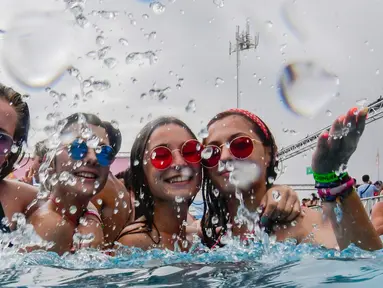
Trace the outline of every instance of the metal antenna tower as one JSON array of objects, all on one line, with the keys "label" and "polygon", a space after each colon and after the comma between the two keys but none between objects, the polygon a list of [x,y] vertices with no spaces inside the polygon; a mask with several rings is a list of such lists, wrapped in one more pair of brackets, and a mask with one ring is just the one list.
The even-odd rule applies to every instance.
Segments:
[{"label": "metal antenna tower", "polygon": [[246,26],[246,31],[244,31],[240,32],[240,26],[237,26],[236,37],[236,43],[234,48],[232,44],[230,41],[229,54],[230,55],[236,52],[237,60],[236,66],[237,70],[237,108],[241,107],[240,106],[240,83],[239,79],[240,66],[241,61],[240,60],[240,53],[243,51],[252,49],[256,50],[258,46],[259,42],[259,37],[258,33],[255,37],[253,41],[252,36],[250,34],[250,25],[248,20]]}]

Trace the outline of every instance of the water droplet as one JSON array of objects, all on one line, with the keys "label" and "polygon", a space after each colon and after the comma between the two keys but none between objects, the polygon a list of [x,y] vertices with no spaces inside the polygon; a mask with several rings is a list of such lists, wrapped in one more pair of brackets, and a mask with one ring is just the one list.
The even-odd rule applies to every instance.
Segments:
[{"label": "water droplet", "polygon": [[379,75],[380,74],[380,70],[378,68],[376,71],[376,75]]},{"label": "water droplet", "polygon": [[96,189],[100,187],[100,185],[99,181],[96,180],[94,183],[94,188]]},{"label": "water droplet", "polygon": [[273,190],[272,192],[272,196],[275,201],[278,202],[280,201],[282,197],[280,192],[277,190]]},{"label": "water droplet", "polygon": [[108,58],[104,60],[104,64],[110,69],[114,69],[118,62],[117,61],[115,58]]},{"label": "water droplet", "polygon": [[113,127],[113,128],[118,130],[119,129],[119,125],[118,121],[114,120],[113,121],[112,119],[111,124]]},{"label": "water droplet", "polygon": [[193,114],[196,110],[196,105],[195,100],[190,100],[185,108],[185,111],[188,112],[193,112]]},{"label": "water droplet", "polygon": [[99,11],[98,14],[102,17],[106,19],[114,19],[118,16],[118,12],[114,11]]},{"label": "water droplet", "polygon": [[138,81],[136,78],[132,77],[131,76],[131,80],[133,84],[136,84]]},{"label": "water droplet", "polygon": [[69,174],[70,176],[69,172],[65,171],[64,171],[60,174],[59,179],[59,181],[66,182],[69,178]]},{"label": "water droplet", "polygon": [[52,12],[35,12],[24,14],[23,17],[16,17],[10,21],[8,30],[3,42],[2,56],[5,63],[4,67],[8,70],[10,76],[14,77],[18,81],[29,87],[35,87],[42,88],[49,85],[61,77],[71,65],[72,58],[75,42],[73,36],[73,26],[69,25],[66,18],[62,13]]},{"label": "water droplet", "polygon": [[217,216],[213,216],[211,222],[212,220],[212,224],[214,225],[218,224],[219,220]]},{"label": "water droplet", "polygon": [[125,194],[124,191],[119,191],[118,196],[118,198],[122,199],[123,198]]},{"label": "water droplet", "polygon": [[223,84],[224,84],[224,80],[221,78],[217,77],[215,81],[215,86],[218,87]]},{"label": "water droplet", "polygon": [[97,52],[95,51],[91,51],[87,53],[86,56],[90,58],[96,59],[97,57]]},{"label": "water droplet", "polygon": [[188,247],[189,243],[187,240],[183,240],[182,243],[182,247],[185,249]]},{"label": "water droplet", "polygon": [[20,147],[15,144],[14,143],[11,147],[11,152],[13,153],[17,153],[19,149],[19,148]]},{"label": "water droplet", "polygon": [[326,116],[330,116],[328,117],[332,116],[332,111],[328,110],[326,110]]},{"label": "water droplet", "polygon": [[212,229],[210,228],[205,228],[206,236],[208,237],[212,237]]},{"label": "water droplet", "polygon": [[77,211],[77,207],[73,205],[69,208],[69,210],[70,214],[74,215]]},{"label": "water droplet", "polygon": [[120,38],[119,41],[120,44],[124,46],[128,46],[129,44],[128,40],[127,40],[124,38]]},{"label": "water droplet", "polygon": [[100,91],[104,91],[110,88],[111,87],[110,83],[106,80],[102,81],[94,81],[92,84],[93,88],[96,90]]},{"label": "water droplet", "polygon": [[262,79],[260,77],[258,80],[258,85],[262,85]]},{"label": "water droplet", "polygon": [[291,226],[295,227],[297,225],[297,221],[293,220],[290,224],[291,224]]},{"label": "water droplet", "polygon": [[135,160],[133,164],[134,166],[138,166],[139,165],[139,161],[137,160]]},{"label": "water droplet", "polygon": [[172,92],[171,91],[170,87],[167,87],[163,89],[153,89],[149,90],[149,95],[153,98],[159,100],[157,101],[161,101],[164,100],[168,98],[167,95],[168,92]]},{"label": "water droplet", "polygon": [[85,28],[89,26],[89,22],[87,18],[82,14],[81,14],[76,17],[76,22],[80,27]]},{"label": "water droplet", "polygon": [[67,95],[65,93],[61,93],[59,96],[59,101],[63,101],[67,100]]},{"label": "water droplet", "polygon": [[290,111],[298,115],[308,117],[313,117],[331,100],[335,97],[338,91],[338,77],[326,71],[314,63],[312,62],[297,62],[285,66],[282,74],[279,79],[279,89],[281,98],[283,102]]},{"label": "water droplet", "polygon": [[272,28],[273,26],[273,22],[269,20],[270,21],[266,21],[266,24],[268,28]]},{"label": "water droplet", "polygon": [[148,14],[144,14],[143,13],[142,18],[146,20],[149,19],[149,15]]},{"label": "water droplet", "polygon": [[184,198],[180,196],[175,196],[175,202],[178,203],[182,203],[184,200]]},{"label": "water droplet", "polygon": [[143,66],[144,65],[152,65],[156,63],[157,63],[158,59],[156,54],[155,53],[151,51],[146,51],[148,52],[139,53],[141,52],[134,52],[129,54],[126,58],[126,64],[131,65]]},{"label": "water droplet", "polygon": [[67,181],[66,182],[67,185],[71,186],[75,186],[77,182],[77,180],[75,176],[71,174],[70,174]]},{"label": "water droplet", "polygon": [[180,10],[181,15],[184,15],[185,13],[185,11],[184,10]]},{"label": "water droplet", "polygon": [[198,137],[203,138],[203,139],[208,137],[209,135],[207,127],[205,127],[201,129],[198,134]]},{"label": "water droplet", "polygon": [[139,207],[140,206],[140,202],[138,200],[134,200],[134,205],[135,207]]},{"label": "water droplet", "polygon": [[213,0],[213,3],[219,8],[223,8],[224,6],[224,0]]},{"label": "water droplet", "polygon": [[166,7],[161,3],[156,1],[157,2],[152,2],[150,5],[150,6],[155,14],[159,15],[165,12]]},{"label": "water droplet", "polygon": [[27,101],[30,100],[31,96],[28,94],[24,94],[22,97],[23,101]]},{"label": "water droplet", "polygon": [[103,46],[105,43],[105,38],[102,36],[97,36],[96,40],[96,44],[100,46]]},{"label": "water droplet", "polygon": [[103,201],[103,200],[99,198],[98,200],[97,198],[97,203],[98,205],[102,205]]}]

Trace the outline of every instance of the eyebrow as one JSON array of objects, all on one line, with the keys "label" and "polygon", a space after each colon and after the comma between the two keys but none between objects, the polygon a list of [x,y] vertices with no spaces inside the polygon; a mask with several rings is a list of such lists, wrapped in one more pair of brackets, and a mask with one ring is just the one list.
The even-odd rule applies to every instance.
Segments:
[{"label": "eyebrow", "polygon": [[[240,136],[244,136],[252,138],[252,137],[242,132],[238,132],[238,133],[233,134],[224,142],[230,142],[234,139]],[[214,140],[216,141],[212,141],[207,144],[208,145],[214,145],[218,146],[223,143],[218,142],[220,141]]]}]

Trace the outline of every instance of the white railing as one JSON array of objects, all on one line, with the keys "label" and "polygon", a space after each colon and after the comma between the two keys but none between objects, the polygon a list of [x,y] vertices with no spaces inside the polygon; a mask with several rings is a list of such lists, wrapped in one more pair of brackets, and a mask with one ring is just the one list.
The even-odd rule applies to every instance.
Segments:
[{"label": "white railing", "polygon": [[383,196],[377,196],[373,197],[363,198],[361,200],[365,209],[369,216],[371,215],[371,212],[374,205],[378,202],[379,202],[383,201]]}]

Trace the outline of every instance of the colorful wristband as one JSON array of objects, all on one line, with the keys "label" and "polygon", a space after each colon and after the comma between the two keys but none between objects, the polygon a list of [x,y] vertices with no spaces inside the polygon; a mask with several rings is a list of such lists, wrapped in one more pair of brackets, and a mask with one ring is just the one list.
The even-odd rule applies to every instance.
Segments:
[{"label": "colorful wristband", "polygon": [[346,183],[342,184],[337,187],[331,188],[324,188],[318,189],[318,195],[325,201],[334,201],[339,196],[344,198],[344,196],[348,195],[348,191],[350,187],[351,189],[355,183],[354,184],[354,179],[350,178]]},{"label": "colorful wristband", "polygon": [[343,178],[349,175],[348,174],[347,172],[346,172],[340,175],[338,175],[334,172],[333,172],[326,174],[318,174],[314,172],[313,175],[316,182],[321,183],[328,183],[337,182],[341,180]]}]

